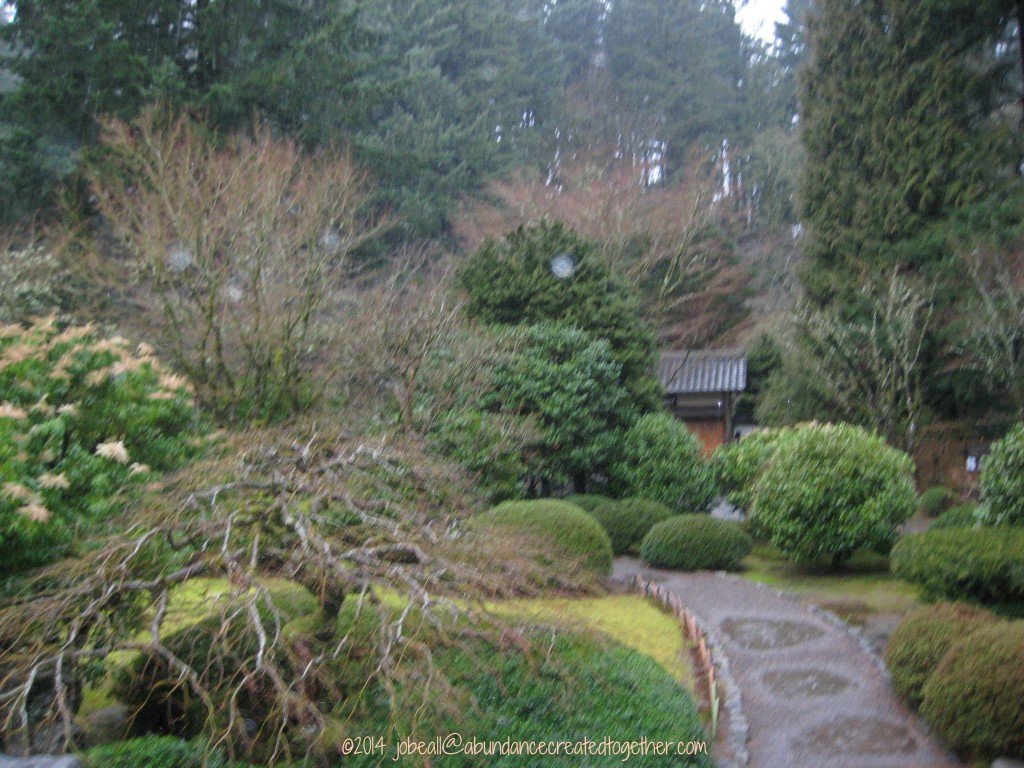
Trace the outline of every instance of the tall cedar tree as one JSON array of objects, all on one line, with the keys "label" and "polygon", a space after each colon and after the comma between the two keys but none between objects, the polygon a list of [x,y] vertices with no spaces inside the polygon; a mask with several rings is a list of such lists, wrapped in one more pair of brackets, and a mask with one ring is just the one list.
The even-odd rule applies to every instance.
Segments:
[{"label": "tall cedar tree", "polygon": [[[969,31],[956,26],[971,16],[959,0],[925,3],[908,0],[817,0],[808,18],[809,59],[800,81],[801,133],[807,156],[802,179],[802,210],[807,233],[803,279],[809,298],[820,305],[849,298],[865,282],[892,269],[895,261],[907,262],[907,251],[897,254],[892,247],[990,192],[1014,160],[1007,148],[1008,123],[990,119],[996,107],[1003,61],[983,52],[1006,32],[997,22],[999,13],[977,13]],[[931,271],[935,255],[914,254],[919,270]]]}]

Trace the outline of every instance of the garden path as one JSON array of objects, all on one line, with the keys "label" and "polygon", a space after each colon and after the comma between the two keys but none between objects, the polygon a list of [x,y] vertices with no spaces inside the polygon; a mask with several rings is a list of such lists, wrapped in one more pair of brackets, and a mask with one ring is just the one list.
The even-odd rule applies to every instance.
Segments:
[{"label": "garden path", "polygon": [[674,592],[703,625],[713,644],[720,644],[739,692],[748,729],[749,768],[943,768],[961,765],[926,734],[912,713],[891,693],[882,662],[838,620],[777,591],[728,574],[672,572],[649,568],[633,558],[617,558],[612,579],[623,582],[637,574]]}]

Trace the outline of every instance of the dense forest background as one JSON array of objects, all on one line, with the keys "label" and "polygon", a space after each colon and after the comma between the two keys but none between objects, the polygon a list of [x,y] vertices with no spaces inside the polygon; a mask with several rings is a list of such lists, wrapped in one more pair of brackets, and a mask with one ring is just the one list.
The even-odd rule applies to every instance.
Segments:
[{"label": "dense forest background", "polygon": [[540,220],[557,221],[589,241],[639,295],[641,311],[664,348],[745,345],[751,353],[751,392],[744,413],[773,423],[812,418],[843,418],[875,427],[896,444],[912,448],[921,425],[937,419],[997,420],[1024,407],[1022,228],[1022,2],[788,0],[771,46],[742,33],[731,0],[648,2],[641,0],[360,0],[258,0],[245,6],[202,0],[148,2],[22,0],[5,4],[0,145],[0,212],[9,224],[34,220],[36,233],[56,221],[102,228],[104,210],[90,190],[88,169],[104,163],[104,127],[112,119],[134,121],[149,104],[192,119],[219,138],[262,131],[293,140],[310,156],[343,148],[367,173],[372,189],[347,269],[371,276],[398,253],[422,252],[428,261],[458,264],[490,239]]}]

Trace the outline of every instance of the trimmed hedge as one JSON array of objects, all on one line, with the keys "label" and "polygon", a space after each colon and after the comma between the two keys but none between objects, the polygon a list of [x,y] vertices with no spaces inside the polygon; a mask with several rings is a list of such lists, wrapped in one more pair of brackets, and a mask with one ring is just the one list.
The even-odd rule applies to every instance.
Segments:
[{"label": "trimmed hedge", "polygon": [[966,758],[1024,757],[1024,621],[995,623],[978,629],[952,646],[924,686],[920,712],[954,750]]},{"label": "trimmed hedge", "polygon": [[623,554],[637,547],[650,530],[655,524],[672,516],[673,512],[666,506],[658,502],[637,498],[630,498],[619,502],[607,500],[590,511],[591,515],[598,521],[608,534],[615,554]]},{"label": "trimmed hedge", "polygon": [[810,425],[796,429],[776,446],[771,459],[758,480],[750,512],[749,523],[756,536],[765,535],[775,547],[795,562],[814,562],[829,557],[833,566],[838,566],[861,547],[884,552],[897,539],[899,526],[914,512],[917,497],[913,480],[913,461],[908,455],[889,446],[881,437],[851,424],[833,425]]},{"label": "trimmed hedge", "polygon": [[738,568],[742,560],[752,550],[752,541],[737,523],[701,515],[680,515],[669,518],[653,526],[641,543],[641,557],[647,565],[678,570],[734,570]]},{"label": "trimmed hedge", "polygon": [[980,527],[984,512],[981,508],[974,504],[967,503],[955,506],[938,515],[928,530],[937,530],[963,528],[973,528]]},{"label": "trimmed hedge", "polygon": [[993,444],[983,463],[980,481],[982,502],[987,511],[985,523],[991,525],[1017,525],[1024,526],[1024,422],[1016,425],[1000,440]]},{"label": "trimmed hedge", "polygon": [[551,557],[569,564],[576,562],[583,568],[604,575],[611,574],[613,553],[609,536],[594,518],[575,505],[559,500],[535,500],[531,501],[510,501],[496,506],[474,518],[476,524],[493,532],[520,537],[543,546]]},{"label": "trimmed hedge", "polygon": [[947,506],[952,499],[952,491],[948,488],[941,486],[934,486],[921,493],[918,499],[918,509],[925,514],[929,516],[934,517],[941,513]]},{"label": "trimmed hedge", "polygon": [[893,689],[916,708],[921,704],[923,687],[946,653],[954,643],[968,636],[976,629],[999,620],[995,615],[979,607],[962,603],[941,603],[920,608],[909,615],[890,638],[885,654],[885,660],[890,672]]},{"label": "trimmed hedge", "polygon": [[931,530],[906,536],[893,547],[890,558],[891,571],[899,578],[920,585],[927,597],[987,603],[997,603],[1024,599],[1024,529],[961,528],[944,530]]},{"label": "trimmed hedge", "polygon": [[612,488],[621,496],[637,496],[661,502],[675,510],[705,510],[717,495],[716,483],[699,441],[682,422],[663,412],[642,415],[623,435],[615,464],[611,468],[610,477]]}]

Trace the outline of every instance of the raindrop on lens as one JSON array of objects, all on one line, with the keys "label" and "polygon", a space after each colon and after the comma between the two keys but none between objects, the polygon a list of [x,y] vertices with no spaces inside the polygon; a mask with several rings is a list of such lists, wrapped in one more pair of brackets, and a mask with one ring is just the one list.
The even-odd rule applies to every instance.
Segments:
[{"label": "raindrop on lens", "polygon": [[553,257],[550,264],[550,268],[553,275],[561,279],[566,279],[570,277],[574,274],[576,266],[575,260],[571,254],[562,252]]}]

